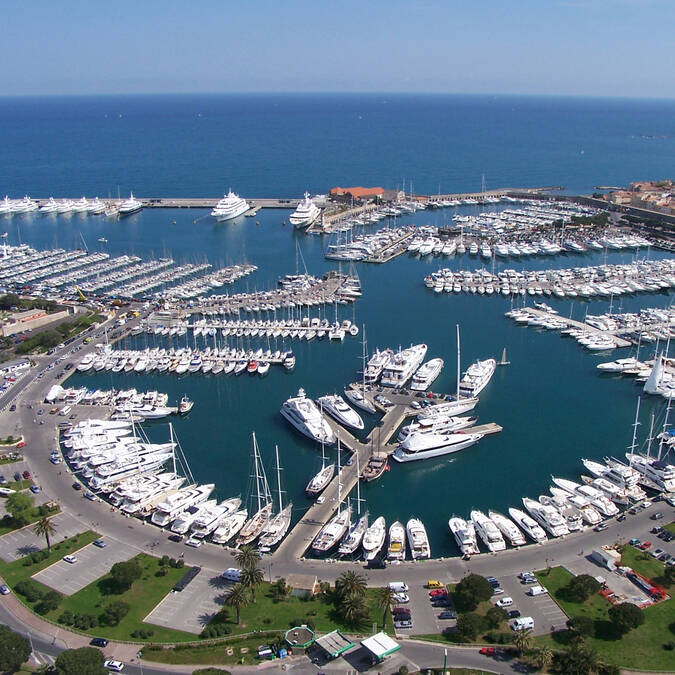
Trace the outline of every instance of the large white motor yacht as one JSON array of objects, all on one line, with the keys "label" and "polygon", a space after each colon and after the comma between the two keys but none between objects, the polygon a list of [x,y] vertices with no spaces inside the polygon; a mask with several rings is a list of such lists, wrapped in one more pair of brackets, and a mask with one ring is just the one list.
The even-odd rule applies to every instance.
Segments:
[{"label": "large white motor yacht", "polygon": [[544,529],[530,516],[522,510],[511,507],[509,510],[509,515],[518,526],[536,543],[542,543],[547,541],[548,537]]},{"label": "large white motor yacht", "polygon": [[360,430],[364,428],[364,422],[357,412],[352,409],[344,400],[341,395],[327,395],[319,398],[317,401],[322,409],[324,410],[339,422],[345,426]]},{"label": "large white motor yacht", "polygon": [[415,432],[408,435],[393,454],[393,458],[399,462],[407,462],[428,459],[457,452],[477,443],[485,435],[480,433],[433,433]]},{"label": "large white motor yacht", "polygon": [[499,529],[512,546],[516,547],[524,545],[526,542],[524,535],[517,525],[509,518],[498,512],[490,510],[488,514],[490,519]]},{"label": "large white motor yacht", "polygon": [[387,559],[405,561],[406,553],[406,532],[405,528],[401,522],[395,521],[389,529],[389,543],[387,553]]},{"label": "large white motor yacht", "polygon": [[336,442],[336,437],[332,430],[312,400],[306,397],[305,391],[301,388],[298,392],[297,396],[289,398],[283,405],[280,412],[296,429],[313,440],[330,445]]},{"label": "large white motor yacht", "polygon": [[412,560],[423,559],[428,559],[432,556],[428,537],[426,529],[421,520],[413,517],[407,522],[406,527],[408,542],[411,552]]},{"label": "large white motor yacht", "polygon": [[487,385],[495,372],[496,366],[496,359],[487,359],[483,361],[478,361],[470,366],[464,374],[460,382],[460,394],[467,396],[477,396]]},{"label": "large white motor yacht", "polygon": [[444,365],[444,362],[442,358],[434,358],[422,365],[413,376],[410,388],[415,391],[426,391],[436,379],[440,373]]},{"label": "large white motor yacht", "polygon": [[403,387],[420,365],[426,356],[427,348],[426,344],[414,345],[395,354],[384,368],[381,378],[381,383],[386,386],[395,387]]},{"label": "large white motor yacht", "polygon": [[482,512],[478,510],[472,510],[470,515],[476,531],[490,552],[496,552],[505,550],[506,546],[504,539],[498,527]]},{"label": "large white motor yacht", "polygon": [[657,489],[667,492],[675,492],[675,465],[669,464],[661,460],[634,453],[626,453],[626,457],[633,469],[637,470],[640,474],[645,476],[659,488]]},{"label": "large white motor yacht", "polygon": [[225,197],[219,201],[215,208],[212,210],[211,215],[220,221],[224,221],[236,218],[249,210],[249,206],[245,199],[237,195],[230,189]]},{"label": "large white motor yacht", "polygon": [[558,509],[551,505],[546,505],[524,497],[523,504],[532,517],[545,529],[554,537],[563,536],[569,534],[569,528],[563,516]]},{"label": "large white motor yacht", "polygon": [[381,550],[385,540],[387,531],[384,517],[380,515],[368,528],[363,535],[362,546],[364,550],[364,559],[367,561],[374,559]]},{"label": "large white motor yacht", "polygon": [[472,522],[468,522],[461,518],[454,516],[449,519],[448,524],[449,528],[453,535],[461,552],[465,556],[475,555],[479,553],[476,536],[475,528]]},{"label": "large white motor yacht", "polygon": [[133,196],[133,193],[130,193],[130,197],[119,205],[119,215],[122,216],[130,215],[141,210],[143,207],[142,203]]},{"label": "large white motor yacht", "polygon": [[151,517],[151,522],[161,527],[165,527],[175,520],[180,514],[188,508],[206,501],[208,497],[215,487],[214,483],[204,485],[187,487],[172,495],[163,502],[158,505]]},{"label": "large white motor yacht", "polygon": [[306,228],[315,222],[320,213],[320,209],[312,201],[308,192],[304,192],[304,200],[299,203],[295,211],[290,215],[289,220],[294,227],[300,229]]}]

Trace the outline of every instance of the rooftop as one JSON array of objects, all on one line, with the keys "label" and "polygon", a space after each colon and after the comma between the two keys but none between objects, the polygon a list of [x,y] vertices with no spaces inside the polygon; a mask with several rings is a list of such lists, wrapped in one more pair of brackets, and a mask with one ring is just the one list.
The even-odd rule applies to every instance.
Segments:
[{"label": "rooftop", "polygon": [[317,639],[316,643],[329,654],[329,657],[336,658],[356,645],[338,630],[336,630]]},{"label": "rooftop", "polygon": [[402,647],[384,632],[380,632],[362,641],[361,640],[361,645],[375,656],[379,660],[400,649]]}]

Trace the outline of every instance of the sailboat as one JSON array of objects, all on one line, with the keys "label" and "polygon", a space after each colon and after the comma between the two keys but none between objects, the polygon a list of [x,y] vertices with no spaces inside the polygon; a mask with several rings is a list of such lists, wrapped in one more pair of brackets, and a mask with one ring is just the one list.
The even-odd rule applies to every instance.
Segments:
[{"label": "sailboat", "polygon": [[352,404],[372,414],[376,413],[376,408],[365,396],[366,350],[366,329],[364,323],[363,328],[363,339],[362,344],[363,348],[362,361],[362,380],[361,391],[350,387],[344,390],[346,396]]},{"label": "sailboat", "polygon": [[273,503],[266,475],[264,471],[256,438],[255,433],[253,433],[253,451],[255,487],[257,504],[257,509],[253,516],[242,527],[236,540],[236,545],[240,546],[249,544],[255,540],[262,532],[268,522],[273,507]]},{"label": "sailboat", "polygon": [[[360,494],[360,480],[357,480],[357,522],[351,526],[342,541],[339,548],[339,554],[344,555],[350,555],[354,553],[361,544],[364,535],[368,527],[369,514],[367,510],[359,518],[361,501]],[[357,464],[357,476],[359,476],[359,456],[356,452]]]},{"label": "sailboat", "polygon": [[[341,510],[342,503],[341,490],[341,481],[338,480],[338,512],[320,531],[312,543],[312,551],[315,553],[325,553],[332,549],[344,535],[350,523],[351,511],[351,507],[347,506],[344,510]],[[340,455],[338,450],[338,479],[340,476]]]},{"label": "sailboat", "polygon": [[287,533],[291,523],[292,507],[292,502],[289,502],[284,508],[282,500],[278,446],[275,446],[276,465],[277,471],[278,503],[278,507],[279,511],[269,519],[264,527],[259,540],[259,549],[269,548],[279,543]]},{"label": "sailboat", "polygon": [[321,444],[322,456],[322,466],[319,472],[310,480],[305,489],[306,494],[310,497],[316,497],[324,490],[333,478],[335,471],[335,464],[331,463],[326,466],[325,457],[325,448],[323,439]]},{"label": "sailboat", "polygon": [[507,360],[507,351],[505,346],[503,349],[501,360],[498,363],[498,365],[510,365],[510,361]]}]

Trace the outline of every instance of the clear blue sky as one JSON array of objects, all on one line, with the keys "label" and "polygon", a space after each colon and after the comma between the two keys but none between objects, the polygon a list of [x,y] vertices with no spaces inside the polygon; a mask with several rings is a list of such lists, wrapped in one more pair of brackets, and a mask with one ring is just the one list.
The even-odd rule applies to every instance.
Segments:
[{"label": "clear blue sky", "polygon": [[275,92],[352,91],[561,94],[675,98],[675,0],[330,0],[4,0],[1,5],[0,95],[55,94],[271,91]]}]

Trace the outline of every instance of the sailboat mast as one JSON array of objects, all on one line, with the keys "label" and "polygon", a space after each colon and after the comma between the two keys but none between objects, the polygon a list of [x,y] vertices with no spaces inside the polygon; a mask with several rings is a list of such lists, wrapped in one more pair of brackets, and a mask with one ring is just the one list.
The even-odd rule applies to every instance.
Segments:
[{"label": "sailboat mast", "polygon": [[357,481],[357,516],[360,516],[360,506],[361,502],[360,493],[360,473],[359,454],[357,450],[356,455],[356,459]]},{"label": "sailboat mast", "polygon": [[259,456],[257,443],[256,439],[255,432],[253,432],[254,460],[256,486],[257,496],[257,511],[261,510],[261,505],[260,482],[261,480],[259,472],[258,457]]},{"label": "sailboat mast", "polygon": [[459,402],[460,394],[460,382],[461,370],[460,337],[460,329],[459,324],[456,325],[457,339],[457,381],[456,398]]},{"label": "sailboat mast", "polygon": [[637,428],[639,424],[640,397],[638,395],[637,402],[636,413],[633,428],[633,437],[631,447],[631,456],[633,456],[635,450],[636,444],[637,432]]},{"label": "sailboat mast", "polygon": [[340,454],[340,440],[338,435],[337,442],[337,465],[338,487],[338,515],[341,510],[341,493],[342,481],[341,477]]},{"label": "sailboat mast", "polygon": [[366,342],[366,327],[364,322],[363,327],[363,331],[362,354],[362,393],[365,401],[365,380],[366,358],[366,349],[367,351]]},{"label": "sailboat mast", "polygon": [[280,473],[279,458],[278,447],[279,446],[275,445],[275,451],[277,474],[278,493],[279,505],[279,509],[280,513],[283,509],[282,502],[282,496],[280,478]]},{"label": "sailboat mast", "polygon": [[[647,452],[648,459],[651,455],[651,448],[653,440],[653,432],[654,428],[655,416],[654,412],[652,410],[651,418],[650,429],[648,441]],[[660,455],[660,449],[659,451],[659,457]]]},{"label": "sailboat mast", "polygon": [[657,459],[660,460],[662,455],[662,451],[665,438],[667,433],[667,429],[669,421],[669,415],[671,406],[672,398],[669,398],[668,401],[664,423],[663,428],[663,433],[662,433],[659,446],[658,457]]},{"label": "sailboat mast", "polygon": [[176,473],[176,462],[175,451],[174,436],[172,423],[169,423],[170,436],[170,440],[172,447],[173,472],[175,475]]}]

